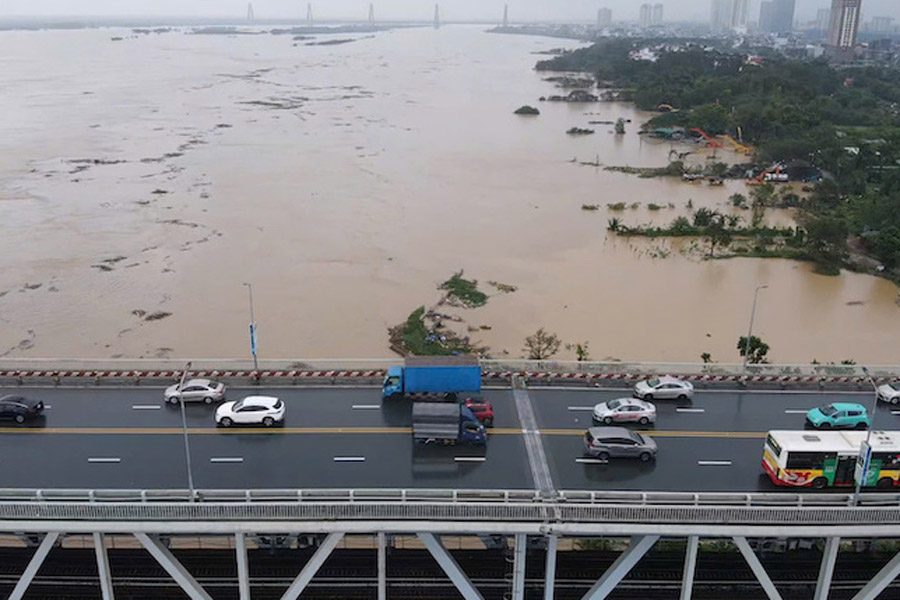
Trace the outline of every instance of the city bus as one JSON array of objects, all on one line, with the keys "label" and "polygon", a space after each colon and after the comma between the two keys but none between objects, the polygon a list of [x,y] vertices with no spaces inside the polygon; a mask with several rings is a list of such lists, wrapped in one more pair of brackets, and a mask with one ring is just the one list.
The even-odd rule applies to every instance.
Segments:
[{"label": "city bus", "polygon": [[[817,488],[855,486],[855,469],[861,446],[866,439],[867,433],[863,431],[768,431],[762,462],[764,470],[776,485],[795,487],[812,487]],[[900,484],[900,432],[871,431],[870,442],[872,450],[869,470],[864,485],[879,488],[892,488]]]}]

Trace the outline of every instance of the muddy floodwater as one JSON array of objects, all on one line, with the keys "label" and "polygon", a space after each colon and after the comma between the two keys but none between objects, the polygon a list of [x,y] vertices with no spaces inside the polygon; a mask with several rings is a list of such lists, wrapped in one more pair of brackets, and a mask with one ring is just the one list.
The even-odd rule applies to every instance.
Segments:
[{"label": "muddy floodwater", "polygon": [[[465,331],[497,356],[521,357],[524,338],[542,325],[569,343],[588,341],[591,357],[696,363],[704,351],[720,362],[738,362],[737,337],[746,334],[754,288],[762,284],[754,330],[770,344],[772,362],[840,361],[893,365],[900,354],[900,310],[896,285],[850,272],[833,278],[814,274],[806,264],[784,260],[705,260],[691,242],[616,238],[606,233],[607,220],[616,215],[628,224],[665,223],[702,205],[728,211],[728,195],[747,191],[742,181],[717,188],[665,179],[643,179],[580,164],[663,166],[673,147],[640,139],[637,125],[648,117],[627,104],[538,103],[538,97],[562,92],[533,70],[539,51],[577,45],[570,41],[489,34],[476,27],[397,29],[338,45],[309,46],[286,35],[188,35],[184,30],[143,36],[121,29],[0,33],[0,64],[5,88],[0,96],[0,356],[16,357],[247,357],[248,287],[251,281],[261,358],[390,357],[387,330],[420,305],[431,306],[442,296],[436,286],[461,268],[491,296],[484,308],[446,310],[465,319]],[[623,137],[602,123],[621,117],[631,120]],[[524,103],[540,107],[537,118],[512,115]],[[572,126],[595,128],[594,135],[566,136]],[[772,211],[769,222],[790,223],[790,213]],[[619,202],[638,205],[616,213],[606,205]],[[489,280],[516,287],[510,294],[496,290]]]}]

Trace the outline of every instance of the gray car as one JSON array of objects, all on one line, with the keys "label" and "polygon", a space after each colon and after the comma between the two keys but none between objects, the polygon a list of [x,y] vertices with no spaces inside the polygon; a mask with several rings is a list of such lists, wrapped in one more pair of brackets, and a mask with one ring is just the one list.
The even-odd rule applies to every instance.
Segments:
[{"label": "gray car", "polygon": [[621,427],[592,427],[587,430],[584,436],[585,453],[601,460],[620,457],[637,458],[644,462],[654,459],[657,453],[657,446],[654,440],[637,432]]}]

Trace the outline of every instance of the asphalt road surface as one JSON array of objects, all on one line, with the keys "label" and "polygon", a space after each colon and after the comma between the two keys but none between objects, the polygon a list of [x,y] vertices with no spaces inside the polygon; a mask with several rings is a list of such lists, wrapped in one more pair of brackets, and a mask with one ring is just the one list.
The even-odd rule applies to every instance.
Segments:
[{"label": "asphalt road surface", "polygon": [[[194,481],[196,489],[375,488],[534,489],[523,436],[511,390],[486,390],[484,396],[493,403],[496,418],[486,447],[424,447],[413,444],[410,428],[411,402],[390,401],[382,405],[378,388],[290,388],[229,388],[229,400],[257,392],[280,397],[286,404],[285,426],[271,429],[217,429],[213,419],[215,407],[199,403],[186,405]],[[765,433],[771,429],[803,429],[805,409],[834,401],[872,403],[873,393],[698,391],[691,402],[657,400],[658,424],[645,429],[659,444],[658,460],[647,463],[622,459],[603,464],[576,462],[583,457],[582,435],[591,422],[590,408],[597,402],[629,395],[626,389],[529,389],[555,488],[571,490],[714,491],[748,492],[777,490],[762,473],[760,463]],[[186,489],[187,471],[179,408],[163,402],[162,388],[136,388],[19,388],[0,391],[42,398],[48,407],[42,420],[21,426],[4,423],[0,431],[0,487],[25,488]],[[900,416],[881,403],[874,417],[876,429],[900,429]]]}]

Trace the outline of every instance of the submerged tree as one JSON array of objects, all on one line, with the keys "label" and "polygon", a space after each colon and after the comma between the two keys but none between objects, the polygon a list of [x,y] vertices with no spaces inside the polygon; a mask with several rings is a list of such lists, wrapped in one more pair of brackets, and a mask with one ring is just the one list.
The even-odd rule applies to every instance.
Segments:
[{"label": "submerged tree", "polygon": [[547,332],[543,328],[539,328],[533,335],[526,337],[524,350],[527,354],[528,359],[535,360],[545,360],[557,353],[561,344],[561,341],[556,334]]},{"label": "submerged tree", "polygon": [[742,357],[747,357],[749,363],[756,364],[768,363],[766,356],[770,348],[768,344],[764,342],[758,336],[750,336],[748,345],[747,336],[742,336],[738,339],[737,347]]}]

